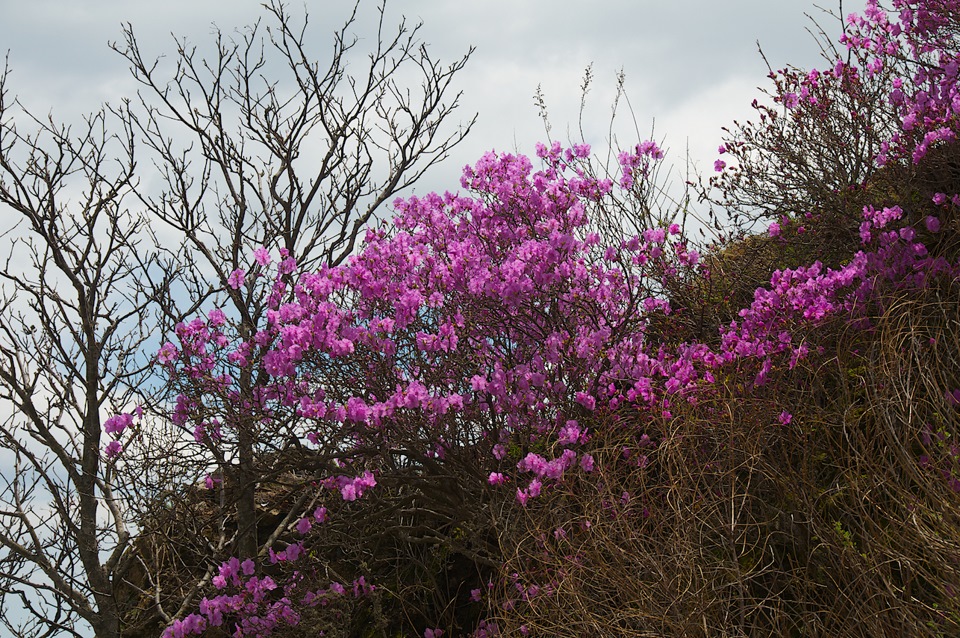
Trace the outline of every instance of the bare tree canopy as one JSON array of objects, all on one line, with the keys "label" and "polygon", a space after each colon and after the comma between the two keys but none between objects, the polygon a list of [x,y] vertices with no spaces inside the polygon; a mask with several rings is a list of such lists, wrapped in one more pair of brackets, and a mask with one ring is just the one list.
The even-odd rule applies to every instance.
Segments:
[{"label": "bare tree canopy", "polygon": [[[163,392],[150,372],[161,333],[201,306],[220,305],[251,334],[266,306],[251,287],[228,288],[227,279],[258,246],[283,247],[303,265],[340,264],[354,249],[361,231],[398,192],[411,185],[465,137],[473,122],[448,126],[459,101],[452,82],[470,54],[448,66],[435,61],[418,38],[418,27],[386,25],[380,4],[378,38],[367,52],[352,33],[361,3],[335,34],[327,59],[317,62],[306,17],[293,16],[279,1],[265,5],[265,19],[233,38],[217,32],[212,57],[179,40],[170,59],[152,59],[142,50],[130,24],[114,47],[127,61],[142,90],[121,105],[105,108],[74,129],[30,114],[11,94],[7,68],[0,77],[0,198],[6,259],[0,278],[0,388],[4,416],[0,430],[0,619],[14,636],[121,636],[134,629],[121,616],[119,592],[154,601],[143,623],[168,623],[192,603],[204,580],[184,584],[169,598],[137,540],[149,515],[198,477],[178,474],[183,435],[162,418]],[[252,437],[241,434],[238,458],[232,460],[241,490],[229,508],[250,525],[202,542],[205,570],[228,553],[257,554],[264,539],[257,539],[253,472],[260,459]],[[111,457],[108,417],[124,413],[139,437],[125,440],[122,460]]]}]

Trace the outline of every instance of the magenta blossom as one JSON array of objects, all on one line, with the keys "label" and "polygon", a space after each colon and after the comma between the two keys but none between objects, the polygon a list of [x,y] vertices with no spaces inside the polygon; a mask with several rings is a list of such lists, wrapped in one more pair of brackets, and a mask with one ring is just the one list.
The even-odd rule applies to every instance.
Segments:
[{"label": "magenta blossom", "polygon": [[179,352],[175,345],[171,342],[167,342],[159,349],[157,356],[157,361],[162,364],[171,363],[179,356]]},{"label": "magenta blossom", "polygon": [[263,267],[269,266],[271,262],[271,258],[268,249],[264,247],[260,247],[254,250],[254,256],[256,263]]},{"label": "magenta blossom", "polygon": [[122,446],[120,442],[116,440],[112,440],[105,446],[104,453],[105,457],[109,460],[116,459],[122,451]]},{"label": "magenta blossom", "polygon": [[238,290],[244,285],[246,273],[243,269],[237,269],[232,271],[227,280],[227,285],[234,290]]},{"label": "magenta blossom", "polygon": [[107,419],[104,423],[104,431],[109,434],[120,434],[133,423],[134,415],[125,413],[113,416]]}]

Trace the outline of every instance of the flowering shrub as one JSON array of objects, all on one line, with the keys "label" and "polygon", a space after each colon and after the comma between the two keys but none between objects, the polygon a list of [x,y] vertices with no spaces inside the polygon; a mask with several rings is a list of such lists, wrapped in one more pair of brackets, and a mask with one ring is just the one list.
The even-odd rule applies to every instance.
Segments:
[{"label": "flowering shrub", "polygon": [[894,157],[905,156],[917,164],[937,142],[956,140],[957,115],[960,111],[960,94],[957,87],[957,73],[960,63],[960,55],[957,51],[956,28],[960,14],[960,4],[949,0],[940,0],[932,3],[913,0],[894,0],[892,4],[893,15],[880,7],[876,0],[869,0],[863,14],[851,14],[847,19],[850,28],[841,40],[856,56],[867,73],[877,73],[886,66],[895,65],[899,74],[891,83],[888,101],[900,119],[900,131],[884,143],[877,159],[880,164],[885,164],[892,153]]},{"label": "flowering shrub", "polygon": [[[235,341],[218,313],[178,327],[180,346],[165,345],[158,358],[190,389],[179,396],[173,418],[215,447],[223,440],[222,425],[244,419],[295,424],[301,436],[316,446],[335,439],[341,464],[362,466],[363,448],[417,445],[421,453],[442,458],[445,448],[478,437],[491,447],[530,437],[568,448],[544,472],[555,479],[578,459],[571,447],[579,440],[576,416],[626,398],[658,402],[657,385],[675,392],[693,383],[697,373],[665,352],[646,352],[644,324],[650,313],[670,313],[669,303],[657,294],[665,280],[696,267],[700,256],[680,237],[655,228],[611,246],[601,246],[598,233],[589,232],[582,199],[596,200],[609,194],[611,183],[587,177],[574,161],[585,158],[587,147],[564,151],[557,146],[538,150],[546,168],[535,173],[527,157],[489,155],[464,173],[463,184],[478,196],[432,195],[397,202],[393,233],[384,228],[368,231],[363,250],[345,266],[294,276],[293,265],[284,261],[272,290],[274,305],[252,343]],[[247,365],[261,365],[267,380],[250,399],[236,396],[233,381]],[[329,478],[347,501],[376,483],[368,468],[363,479]],[[636,169],[635,155],[624,155],[625,174]],[[636,387],[623,392],[615,386],[634,379]],[[255,347],[262,348],[261,362],[249,361]],[[637,151],[651,157],[649,145]]]},{"label": "flowering shrub", "polygon": [[[187,380],[174,417],[213,449],[229,444],[222,426],[246,419],[281,423],[332,458],[340,471],[319,478],[318,484],[348,502],[361,498],[398,455],[414,465],[443,461],[451,449],[476,448],[489,454],[482,466],[491,487],[510,483],[518,506],[525,507],[570,473],[593,473],[596,459],[588,450],[595,414],[626,409],[655,410],[669,420],[674,409],[713,396],[717,379],[731,369],[754,369],[753,386],[766,385],[771,369],[785,362],[790,370],[809,355],[809,331],[837,317],[867,320],[871,301],[880,287],[924,286],[925,277],[956,274],[956,268],[941,257],[931,257],[911,226],[889,228],[902,220],[899,208],[866,209],[860,235],[865,247],[840,269],[824,269],[820,264],[777,272],[735,322],[721,329],[718,350],[696,342],[668,346],[647,338],[646,327],[652,316],[670,317],[671,304],[658,293],[674,278],[703,274],[697,254],[674,229],[653,228],[613,246],[601,246],[584,214],[581,200],[608,197],[612,185],[586,177],[575,152],[555,148],[538,151],[546,167],[535,173],[527,158],[489,155],[464,174],[463,183],[478,196],[433,195],[396,202],[395,232],[369,230],[363,250],[343,267],[298,274],[290,260],[283,261],[274,283],[268,321],[249,344],[227,337],[228,324],[218,312],[179,327],[180,346],[165,345],[158,359]],[[257,635],[297,618],[288,595],[268,595],[278,588],[273,580],[253,580],[243,585],[245,595],[225,595],[204,602],[200,614],[170,628],[171,635],[189,635],[231,613],[238,615],[241,634]],[[260,365],[267,376],[251,402],[235,394],[232,379],[250,365]],[[309,518],[301,518],[295,527],[302,536],[312,531]],[[296,561],[302,552],[291,544],[284,559]],[[789,426],[793,414],[783,410],[775,421]],[[261,362],[249,360],[254,346],[261,348]],[[641,469],[651,463],[644,453]]]},{"label": "flowering shrub", "polygon": [[[830,206],[842,203],[844,232],[828,259],[780,265],[729,322],[693,314],[697,306],[721,303],[690,290],[710,290],[725,243],[703,256],[675,223],[648,224],[633,235],[610,237],[610,219],[595,219],[641,191],[663,153],[650,141],[620,155],[617,179],[597,178],[585,147],[538,146],[539,170],[524,156],[488,154],[463,172],[462,193],[432,194],[395,201],[392,223],[368,230],[362,248],[343,265],[303,273],[283,250],[275,270],[266,247],[253,252],[249,270],[233,270],[227,286],[262,286],[270,308],[251,339],[241,339],[219,309],[181,325],[156,356],[179,392],[173,416],[226,469],[240,428],[253,433],[258,449],[280,449],[282,437],[304,453],[304,495],[271,539],[292,538],[281,552],[265,546],[272,563],[288,569],[284,583],[264,573],[253,557],[231,557],[212,581],[220,593],[168,628],[167,636],[187,636],[232,621],[236,635],[263,635],[300,621],[301,611],[347,590],[324,574],[335,560],[312,553],[339,516],[398,509],[410,520],[430,520],[429,531],[414,540],[409,523],[393,529],[405,544],[425,539],[471,560],[469,597],[453,592],[450,605],[473,609],[473,635],[593,630],[586,621],[556,621],[572,609],[606,609],[619,634],[657,630],[681,636],[729,625],[729,609],[737,607],[740,633],[804,631],[820,613],[832,633],[847,635],[851,587],[873,587],[863,631],[910,633],[918,627],[953,627],[957,579],[950,522],[960,519],[957,503],[942,500],[960,484],[955,413],[956,362],[938,342],[960,339],[950,319],[924,319],[903,299],[955,298],[960,269],[950,238],[955,202],[945,193],[913,202],[901,191],[849,210],[871,198],[873,164],[905,160],[904,131],[922,133],[909,158],[919,162],[933,146],[952,141],[950,69],[926,70],[893,84],[888,107],[904,117],[901,131],[882,141],[889,113],[860,113],[887,79],[886,55],[951,64],[943,20],[901,1],[900,23],[892,24],[872,3],[844,39],[864,66],[838,63],[828,72],[773,74],[783,112],[757,106],[772,128],[747,139],[726,140],[715,168],[730,196],[756,184],[724,176],[749,173],[753,145],[784,137],[788,120],[801,129],[828,116],[851,120],[866,134],[850,154],[860,159],[825,199],[820,184],[803,192],[805,180],[837,168],[821,163],[794,184],[817,210],[780,210],[761,242],[792,248],[829,228]],[[929,424],[921,427],[890,390],[923,366],[906,354],[922,327],[931,331],[927,344],[948,372],[902,388]],[[618,591],[588,575],[610,555],[623,557],[635,578]],[[935,502],[939,518],[917,535],[903,529],[908,513],[930,511]],[[459,625],[418,611],[416,631],[435,636]],[[916,573],[890,567],[899,556],[882,534],[897,536]],[[376,598],[387,586],[357,577],[354,596]],[[492,530],[495,541],[467,546],[463,538]],[[859,194],[849,202],[836,194],[852,182]],[[864,511],[865,491],[885,496]],[[124,416],[107,422],[118,433],[129,424]],[[853,576],[834,574],[832,561],[841,561]],[[241,392],[240,378],[256,379],[251,392]],[[924,99],[922,87],[936,86],[938,99]],[[471,515],[502,512],[484,524]],[[871,445],[883,439],[888,458]],[[920,546],[925,533],[939,544]]]},{"label": "flowering shrub", "polygon": [[[613,185],[585,173],[586,146],[563,151],[558,145],[537,150],[545,168],[535,173],[527,157],[489,155],[464,173],[463,184],[477,196],[431,195],[397,202],[393,227],[369,230],[363,250],[345,266],[298,274],[289,258],[281,262],[272,290],[267,322],[248,343],[227,334],[229,325],[218,311],[178,327],[179,345],[166,344],[158,357],[184,390],[178,397],[173,419],[218,455],[226,458],[237,424],[258,423],[265,440],[280,427],[318,448],[341,471],[319,478],[318,483],[351,502],[376,485],[384,463],[442,461],[450,450],[473,448],[493,450],[491,484],[507,482],[505,447],[537,445],[545,454],[530,453],[512,472],[519,503],[538,496],[545,481],[556,481],[575,468],[588,472],[593,459],[576,451],[590,436],[577,422],[601,407],[624,400],[660,401],[655,385],[675,392],[696,381],[693,366],[675,363],[666,352],[644,354],[644,324],[650,313],[669,313],[669,305],[659,294],[665,280],[697,267],[699,256],[674,229],[653,228],[613,245],[601,245],[599,233],[589,231],[584,204],[609,196]],[[648,142],[622,157],[624,175],[644,176],[646,164],[662,154]],[[235,384],[247,368],[265,378],[251,397],[239,396]],[[641,379],[625,394],[615,386],[631,378]]]}]

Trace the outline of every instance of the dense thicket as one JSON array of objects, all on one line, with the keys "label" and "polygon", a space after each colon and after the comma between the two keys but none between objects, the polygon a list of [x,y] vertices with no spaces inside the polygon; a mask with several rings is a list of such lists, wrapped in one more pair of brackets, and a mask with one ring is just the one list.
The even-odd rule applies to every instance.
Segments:
[{"label": "dense thicket", "polygon": [[[808,636],[949,636],[960,631],[960,292],[958,90],[960,3],[896,0],[890,14],[873,3],[846,20],[846,30],[826,69],[773,71],[768,104],[756,103],[757,120],[728,127],[701,204],[732,223],[712,244],[696,245],[688,235],[696,223],[651,201],[662,151],[649,140],[622,151],[612,172],[598,168],[586,144],[538,146],[535,158],[490,153],[465,170],[458,191],[396,200],[391,220],[372,224],[347,242],[308,232],[305,252],[291,203],[279,227],[267,210],[248,228],[242,204],[222,224],[246,227],[218,251],[203,251],[214,231],[198,227],[191,197],[174,189],[188,167],[162,145],[154,120],[126,116],[174,170],[167,197],[148,201],[151,214],[183,232],[219,282],[221,297],[201,295],[203,276],[195,270],[193,315],[177,323],[153,361],[168,379],[169,421],[187,438],[171,457],[195,476],[148,502],[129,550],[139,563],[113,584],[123,635],[264,635],[393,636],[397,635]],[[107,467],[137,471],[145,425],[128,409],[105,421]],[[282,153],[271,196],[303,192]],[[237,147],[211,145],[210,157],[240,158]],[[147,66],[136,67],[146,85],[165,95]]]}]

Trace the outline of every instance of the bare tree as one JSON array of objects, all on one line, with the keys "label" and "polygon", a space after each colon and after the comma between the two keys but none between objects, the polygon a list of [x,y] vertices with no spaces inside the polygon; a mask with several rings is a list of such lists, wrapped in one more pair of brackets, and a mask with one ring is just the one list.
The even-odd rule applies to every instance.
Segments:
[{"label": "bare tree", "polygon": [[[150,514],[163,510],[164,495],[182,495],[197,480],[195,475],[180,475],[177,460],[187,449],[167,421],[148,429],[115,462],[104,457],[104,417],[139,406],[162,418],[162,392],[150,367],[162,332],[201,308],[222,307],[250,338],[263,320],[267,301],[252,280],[237,290],[226,285],[230,272],[248,267],[254,247],[284,248],[305,267],[339,264],[352,253],[363,230],[398,192],[411,185],[465,137],[473,122],[450,128],[446,125],[459,102],[451,83],[469,55],[446,67],[435,61],[406,22],[390,32],[380,3],[377,38],[364,63],[354,36],[360,3],[334,37],[328,65],[314,62],[304,18],[299,26],[283,5],[273,2],[265,7],[269,26],[257,24],[233,39],[218,33],[212,57],[179,40],[171,69],[144,55],[129,24],[115,49],[127,60],[142,90],[134,99],[91,116],[78,134],[52,121],[31,117],[7,92],[7,73],[0,77],[0,200],[4,208],[7,255],[0,300],[0,393],[9,415],[0,425],[0,618],[18,636],[88,635],[90,626],[98,637],[128,635],[123,607],[147,605],[145,615],[165,624],[184,614],[208,581],[211,567],[227,553],[256,556],[268,539],[258,537],[257,485],[269,474],[276,450],[265,450],[253,429],[239,428],[234,456],[210,459],[238,489],[224,506],[235,529],[220,520],[218,538],[192,538],[201,551],[199,576],[170,592],[142,540]],[[253,377],[240,380],[246,391],[257,385]]]},{"label": "bare tree", "polygon": [[150,238],[141,216],[129,209],[135,173],[133,130],[103,111],[87,118],[78,133],[52,122],[27,117],[28,134],[15,123],[17,106],[7,93],[7,68],[0,78],[0,201],[3,205],[8,256],[0,278],[0,394],[7,415],[0,426],[0,446],[5,456],[0,481],[0,617],[14,635],[83,635],[86,623],[100,636],[119,636],[119,615],[111,590],[132,532],[116,488],[117,468],[102,457],[103,415],[124,408],[136,401],[133,390],[145,379],[147,360],[140,354],[152,328],[147,310],[152,301],[138,284],[138,274],[151,270]]}]

